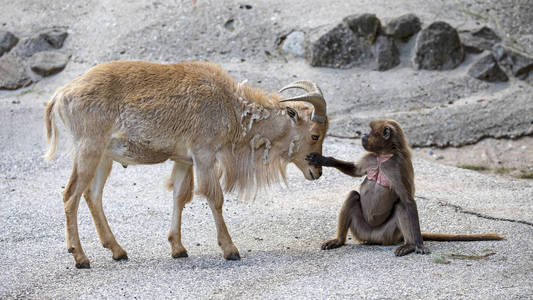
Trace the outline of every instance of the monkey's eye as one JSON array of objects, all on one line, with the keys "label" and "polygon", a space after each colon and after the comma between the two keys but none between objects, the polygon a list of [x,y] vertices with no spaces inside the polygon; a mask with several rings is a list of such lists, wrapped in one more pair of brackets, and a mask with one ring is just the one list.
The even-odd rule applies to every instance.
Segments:
[{"label": "monkey's eye", "polygon": [[313,135],[311,136],[313,140],[318,140],[319,139],[319,135]]},{"label": "monkey's eye", "polygon": [[391,134],[391,129],[389,127],[385,127],[383,131],[383,136],[385,139],[389,139]]}]

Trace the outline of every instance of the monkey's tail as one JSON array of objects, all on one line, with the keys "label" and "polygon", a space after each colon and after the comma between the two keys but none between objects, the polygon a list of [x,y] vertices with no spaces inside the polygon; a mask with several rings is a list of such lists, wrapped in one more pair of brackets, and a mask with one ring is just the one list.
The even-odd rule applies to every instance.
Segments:
[{"label": "monkey's tail", "polygon": [[44,155],[44,159],[47,161],[51,160],[55,155],[57,147],[58,133],[57,134],[58,129],[55,120],[55,116],[54,107],[59,94],[59,90],[58,90],[47,105],[45,111],[45,118],[46,132],[48,147],[47,153]]},{"label": "monkey's tail", "polygon": [[424,241],[475,241],[498,240],[503,240],[505,236],[493,232],[481,234],[456,234],[436,233],[432,233],[422,232],[422,237]]}]

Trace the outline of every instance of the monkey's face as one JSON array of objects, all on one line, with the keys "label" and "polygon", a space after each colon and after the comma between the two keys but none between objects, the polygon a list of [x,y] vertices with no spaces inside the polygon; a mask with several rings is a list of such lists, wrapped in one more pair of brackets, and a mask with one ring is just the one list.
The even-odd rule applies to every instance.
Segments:
[{"label": "monkey's face", "polygon": [[370,133],[362,135],[362,145],[364,149],[370,152],[381,153],[389,153],[391,146],[391,140],[393,133],[393,127],[385,120],[379,120],[370,122]]}]

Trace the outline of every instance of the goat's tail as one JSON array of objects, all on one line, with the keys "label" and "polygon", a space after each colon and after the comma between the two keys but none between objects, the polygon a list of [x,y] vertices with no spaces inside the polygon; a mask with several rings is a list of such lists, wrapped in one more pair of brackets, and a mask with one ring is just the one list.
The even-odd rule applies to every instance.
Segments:
[{"label": "goat's tail", "polygon": [[424,241],[475,241],[498,240],[502,240],[505,238],[501,235],[493,232],[481,234],[456,234],[434,233],[430,233],[422,232],[422,237]]},{"label": "goat's tail", "polygon": [[57,148],[58,136],[58,131],[57,126],[55,120],[55,109],[54,111],[55,104],[58,98],[59,91],[56,91],[52,98],[47,105],[45,111],[45,120],[47,141],[48,145],[48,149],[46,153],[43,157],[45,161],[49,161],[55,156]]}]

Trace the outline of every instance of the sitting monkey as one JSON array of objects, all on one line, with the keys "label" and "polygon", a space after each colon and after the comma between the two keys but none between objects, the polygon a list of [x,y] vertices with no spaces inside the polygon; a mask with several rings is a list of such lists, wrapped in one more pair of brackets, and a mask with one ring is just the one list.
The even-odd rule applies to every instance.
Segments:
[{"label": "sitting monkey", "polygon": [[393,245],[403,240],[404,244],[395,249],[396,256],[402,256],[413,252],[423,254],[431,253],[424,245],[422,240],[455,241],[490,240],[500,240],[504,238],[496,233],[480,234],[443,234],[421,233],[417,208],[414,198],[415,189],[414,184],[414,173],[411,158],[411,153],[405,136],[399,124],[393,120],[383,119],[370,122],[371,133],[362,136],[362,144],[367,153],[356,163],[342,161],[331,157],[325,157],[317,153],[310,154],[307,158],[311,165],[318,166],[333,167],[346,174],[355,177],[367,175],[360,187],[360,193],[353,191],[349,194],[343,205],[338,219],[337,237],[322,244],[322,250],[337,248],[345,244],[346,236],[349,228],[357,240],[370,244]]}]

